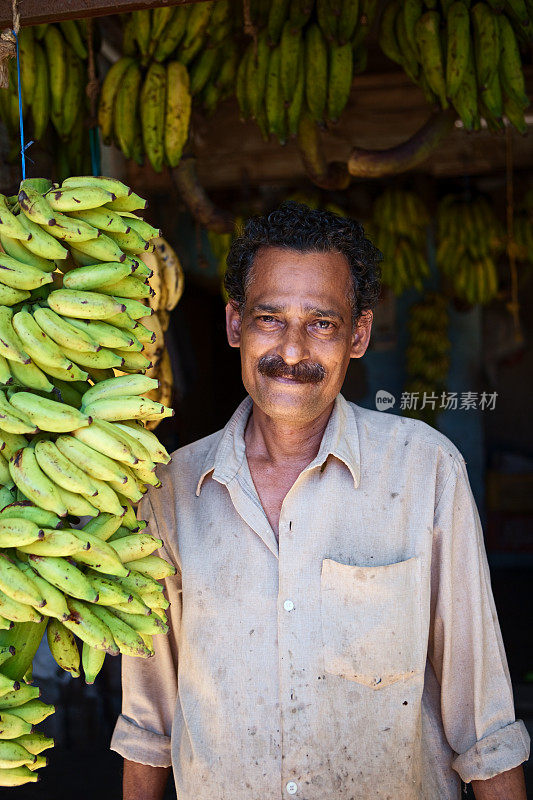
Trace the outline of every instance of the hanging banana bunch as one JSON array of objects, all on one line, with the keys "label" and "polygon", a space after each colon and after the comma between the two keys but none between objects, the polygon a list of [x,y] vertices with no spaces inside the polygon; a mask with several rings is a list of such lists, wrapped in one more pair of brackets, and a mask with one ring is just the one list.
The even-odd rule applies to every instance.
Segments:
[{"label": "hanging banana bunch", "polygon": [[[87,82],[86,62],[87,58],[86,30],[84,21],[68,21],[57,24],[45,24],[21,29],[19,35],[20,62],[23,115],[30,137],[35,141],[42,140],[50,125],[62,142],[59,147],[68,172],[72,170],[81,172],[91,165],[86,163],[89,157],[88,134],[83,124],[87,109],[85,89]],[[0,90],[0,115],[7,128],[13,143],[10,152],[10,159],[18,158],[20,150],[17,65],[14,59],[9,62],[9,89]]]},{"label": "hanging banana bunch", "polygon": [[460,117],[466,130],[480,130],[482,117],[492,131],[502,130],[504,116],[522,135],[528,131],[524,113],[530,102],[526,94],[520,47],[530,50],[533,39],[533,11],[530,4],[508,0],[470,3],[465,0],[447,1],[389,0],[381,16],[379,39],[381,48],[387,57],[401,66],[409,77],[422,89],[429,103],[445,109],[452,105]]},{"label": "hanging banana bunch", "polygon": [[273,134],[283,145],[290,136],[297,136],[301,119],[308,111],[314,121],[321,125],[339,120],[348,100],[354,76],[365,69],[367,55],[365,41],[367,33],[374,19],[377,3],[373,0],[299,0],[274,0],[270,3],[255,2],[252,9],[252,24],[258,33],[257,40],[250,43],[240,59],[235,88],[242,118],[256,120],[265,141]]},{"label": "hanging banana bunch", "polygon": [[[133,508],[150,486],[160,486],[155,465],[168,463],[171,458],[148,427],[174,411],[148,394],[160,389],[159,380],[147,374],[153,363],[148,354],[157,337],[152,328],[139,322],[157,317],[150,305],[155,293],[148,282],[155,276],[142,258],[154,253],[152,241],[160,233],[138,216],[146,202],[119,180],[81,176],[68,178],[61,186],[44,179],[24,180],[16,197],[0,197],[0,622],[0,659],[8,652],[0,670],[15,684],[4,684],[0,675],[0,785],[15,785],[36,779],[33,770],[46,763],[39,753],[52,743],[25,738],[34,725],[54,710],[36,699],[39,691],[22,683],[44,630],[56,664],[76,677],[83,670],[87,682],[93,683],[107,653],[144,657],[153,655],[152,635],[167,633],[165,611],[169,604],[158,581],[175,573],[174,568],[156,554],[162,541],[144,532],[147,523],[137,519]],[[164,281],[167,309],[180,297],[179,277],[174,263]],[[18,740],[12,748],[2,743],[2,739]],[[90,519],[82,528],[75,527],[81,517]]]},{"label": "hanging banana bunch", "polygon": [[35,730],[34,726],[41,722],[54,712],[54,706],[45,703],[40,699],[40,689],[23,680],[16,680],[2,671],[7,661],[7,670],[17,654],[16,646],[10,644],[0,644],[0,787],[11,787],[39,781],[38,770],[47,764],[47,758],[42,754],[53,746],[54,740]]},{"label": "hanging banana bunch", "polygon": [[[152,295],[145,301],[152,311],[152,315],[140,319],[141,323],[155,335],[153,341],[145,345],[145,354],[152,362],[145,374],[159,383],[145,395],[150,399],[166,406],[171,405],[173,393],[173,377],[170,357],[165,344],[165,334],[169,324],[170,312],[175,308],[181,297],[184,285],[184,272],[177,254],[164,238],[159,237],[152,240],[154,251],[143,255],[143,261],[152,270],[152,275],[149,279],[149,284],[153,291]],[[154,430],[160,422],[159,418],[146,422],[147,429]]]},{"label": "hanging banana bunch", "polygon": [[434,427],[449,369],[449,352],[451,347],[448,333],[449,315],[445,296],[435,292],[426,293],[422,301],[411,306],[408,323],[409,341],[406,351],[406,363],[407,381],[405,387],[405,392],[416,398],[416,402],[406,404],[404,412],[407,416],[421,419]]},{"label": "hanging banana bunch", "polygon": [[457,296],[472,304],[488,303],[498,294],[498,280],[495,257],[505,249],[505,238],[502,226],[496,217],[489,202],[484,198],[465,200],[457,196],[449,195],[443,199],[439,205],[437,217],[438,228],[437,267],[450,281]]},{"label": "hanging banana bunch", "polygon": [[237,65],[237,44],[231,37],[233,25],[229,0],[137,11],[125,16],[123,55],[109,70],[103,83],[99,105],[98,119],[104,142],[108,144],[113,141],[126,157],[143,164],[145,156],[156,172],[160,172],[164,166],[177,167],[188,137],[192,102],[194,98],[209,111],[213,111],[220,100],[232,94]]},{"label": "hanging banana bunch", "polygon": [[382,281],[398,296],[411,287],[422,291],[424,279],[430,275],[427,253],[426,231],[430,221],[426,207],[423,202],[416,194],[396,189],[387,189],[374,203],[372,221],[365,228],[374,243],[383,252],[382,273]]}]

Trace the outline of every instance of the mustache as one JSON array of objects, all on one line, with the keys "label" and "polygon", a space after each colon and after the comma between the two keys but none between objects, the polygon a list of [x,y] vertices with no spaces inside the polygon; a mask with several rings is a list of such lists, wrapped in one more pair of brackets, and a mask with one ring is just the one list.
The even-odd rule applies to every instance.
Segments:
[{"label": "mustache", "polygon": [[265,355],[258,361],[258,371],[265,376],[275,378],[289,378],[302,383],[320,383],[326,376],[326,371],[319,363],[313,362],[303,361],[293,365],[289,365],[278,355]]}]

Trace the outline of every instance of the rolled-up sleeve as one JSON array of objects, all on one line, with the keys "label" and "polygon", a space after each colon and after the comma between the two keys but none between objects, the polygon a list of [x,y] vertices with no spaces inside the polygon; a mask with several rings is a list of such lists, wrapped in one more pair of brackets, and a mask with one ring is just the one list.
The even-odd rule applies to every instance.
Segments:
[{"label": "rolled-up sleeve", "polygon": [[441,686],[441,710],[445,734],[451,747],[457,754],[451,764],[463,781],[484,780],[517,766],[529,757],[529,737],[523,723],[515,720],[511,682],[490,583],[490,578],[480,521],[463,459],[454,459],[436,507],[433,536],[431,611],[429,657]]},{"label": "rolled-up sleeve", "polygon": [[[116,724],[110,747],[126,759],[156,767],[166,767],[171,765],[171,751],[170,740],[177,693],[177,670],[178,660],[177,643],[181,618],[181,575],[179,571],[164,581],[165,594],[170,603],[167,613],[169,628],[169,634],[153,636],[154,656],[148,659],[122,656],[122,712]],[[148,524],[146,531],[155,536],[160,536],[149,497],[145,496],[139,506],[138,517],[147,520]],[[157,553],[177,566],[164,547]]]}]

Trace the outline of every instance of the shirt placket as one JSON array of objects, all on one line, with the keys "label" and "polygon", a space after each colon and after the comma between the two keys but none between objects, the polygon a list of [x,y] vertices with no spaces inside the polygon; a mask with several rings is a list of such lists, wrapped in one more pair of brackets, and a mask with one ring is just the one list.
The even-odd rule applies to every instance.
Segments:
[{"label": "shirt placket", "polygon": [[282,507],[279,524],[279,564],[278,621],[279,692],[281,717],[281,758],[280,799],[285,800],[291,796],[299,800],[309,800],[307,766],[307,758],[302,749],[303,742],[308,741],[309,733],[309,722],[307,718],[309,694],[309,683],[312,679],[309,673],[310,663],[301,631],[309,628],[310,612],[304,586],[306,582],[301,553],[298,543],[304,535],[302,519],[303,515],[297,513],[298,505],[294,497],[295,486]]}]

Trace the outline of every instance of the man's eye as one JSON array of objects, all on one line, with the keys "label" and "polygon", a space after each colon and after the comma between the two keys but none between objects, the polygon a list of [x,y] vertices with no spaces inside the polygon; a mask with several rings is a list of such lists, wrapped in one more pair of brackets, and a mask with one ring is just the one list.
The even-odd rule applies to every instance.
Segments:
[{"label": "man's eye", "polygon": [[327,330],[334,326],[333,325],[330,321],[324,320],[319,320],[315,323],[321,330]]},{"label": "man's eye", "polygon": [[275,318],[269,315],[263,315],[259,317],[260,320],[264,322],[274,322],[275,320]]}]

